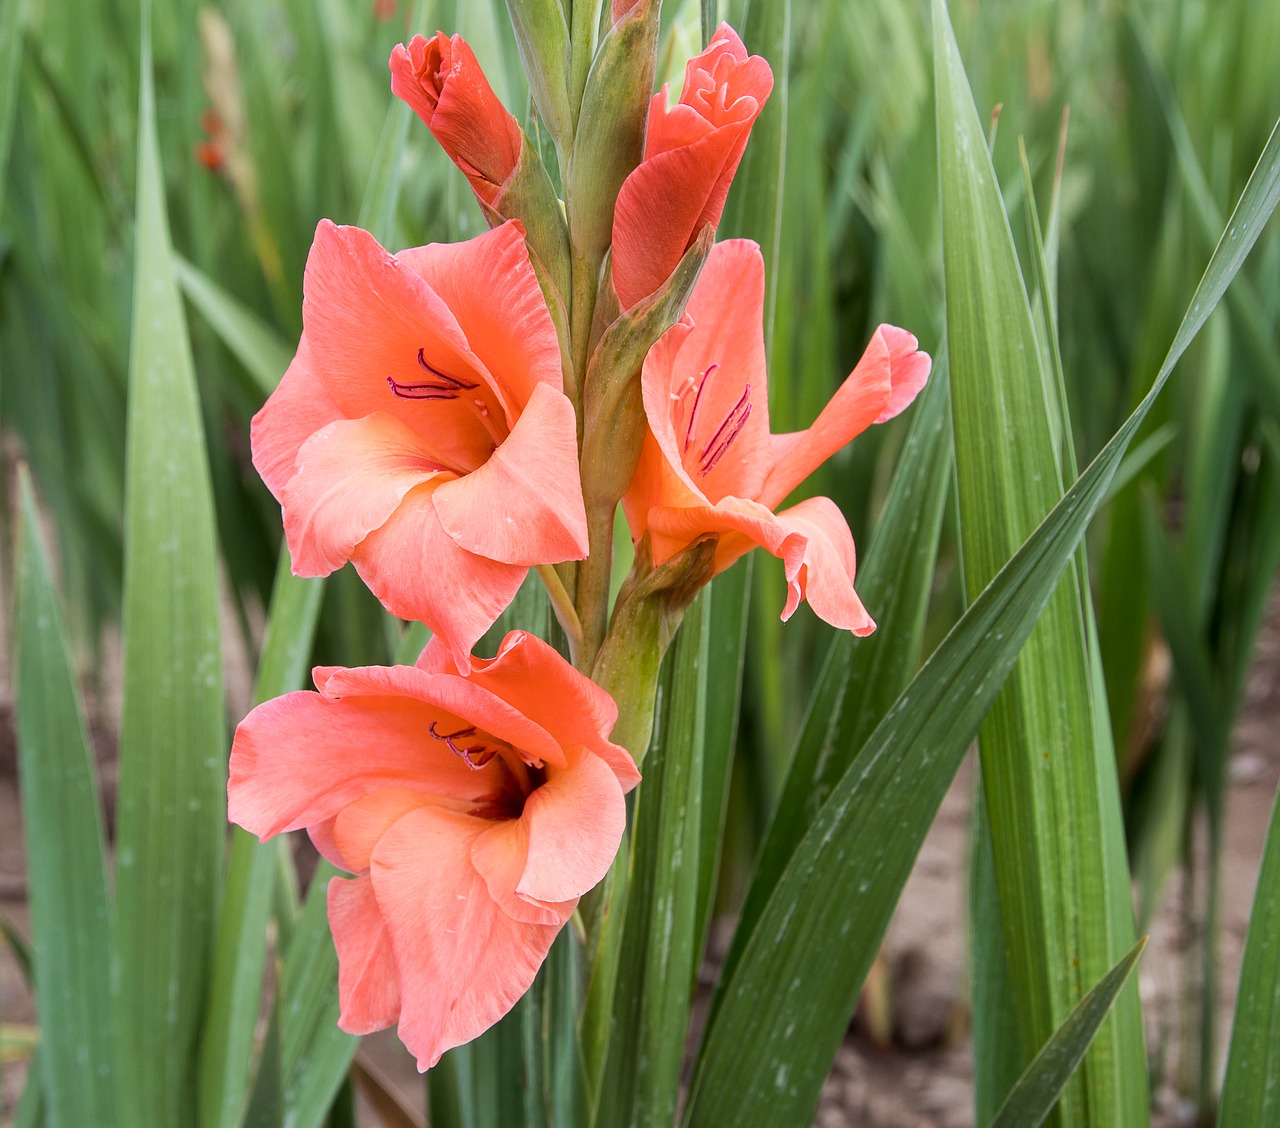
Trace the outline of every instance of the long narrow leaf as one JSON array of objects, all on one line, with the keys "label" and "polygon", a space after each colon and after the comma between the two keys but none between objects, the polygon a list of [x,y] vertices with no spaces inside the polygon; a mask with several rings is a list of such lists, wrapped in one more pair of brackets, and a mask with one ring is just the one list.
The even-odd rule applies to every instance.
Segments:
[{"label": "long narrow leaf", "polygon": [[189,1123],[194,1114],[194,1057],[221,873],[225,823],[225,751],[214,529],[209,477],[189,343],[173,268],[156,138],[149,43],[144,17],[140,111],[134,302],[129,384],[123,633],[124,680],[117,857],[120,1031],[118,1053],[127,1124]]},{"label": "long narrow leaf", "polygon": [[23,815],[29,863],[29,897],[32,916],[34,986],[42,1032],[39,1067],[52,1125],[114,1125],[116,1118],[110,978],[111,938],[103,825],[94,764],[79,704],[62,616],[52,584],[49,560],[40,539],[39,520],[29,476],[24,466],[19,472],[22,517],[20,537],[16,635],[17,717]]},{"label": "long narrow leaf", "polygon": [[1218,1122],[1221,1128],[1243,1128],[1274,1123],[1280,1115],[1280,797],[1271,814],[1248,930]]},{"label": "long narrow leaf", "polygon": [[1086,994],[1043,1047],[1017,1082],[991,1123],[991,1128],[1037,1128],[1050,1114],[1063,1087],[1082,1059],[1111,1007],[1142,954],[1147,942],[1145,936]]}]

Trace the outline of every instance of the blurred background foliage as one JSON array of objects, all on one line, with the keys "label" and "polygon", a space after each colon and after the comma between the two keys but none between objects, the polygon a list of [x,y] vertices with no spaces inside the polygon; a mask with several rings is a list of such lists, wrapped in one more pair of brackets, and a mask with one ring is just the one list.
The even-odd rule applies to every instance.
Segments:
[{"label": "blurred background foliage", "polygon": [[[1056,3],[956,0],[950,11],[980,114],[990,114],[993,154],[1025,271],[1031,258],[1018,142],[1024,143],[1040,216],[1052,219],[1058,325],[1077,463],[1087,464],[1147,388],[1217,237],[1280,111],[1275,69],[1280,7],[1271,0],[1066,0]],[[497,0],[425,0],[415,17],[397,0],[230,0],[210,6],[178,0],[153,7],[154,62],[160,155],[208,442],[226,599],[248,654],[256,654],[280,541],[279,511],[249,465],[248,422],[288,361],[300,331],[303,266],[317,220],[357,221],[391,100],[386,63],[391,47],[415,31],[454,30],[470,41],[499,95],[540,139],[503,4]],[[1213,922],[1226,755],[1252,645],[1280,554],[1280,229],[1273,223],[1136,442],[1124,479],[1090,532],[1091,579],[1142,929],[1172,868],[1205,843],[1189,912]],[[0,409],[6,475],[25,459],[56,537],[61,590],[80,673],[92,679],[121,613],[126,384],[132,295],[140,11],[134,0],[7,0],[0,15]],[[780,41],[748,44],[786,70],[781,229],[769,256],[775,299],[769,384],[775,431],[808,426],[883,319],[911,328],[936,357],[944,325],[928,5],[886,0],[816,0],[791,5]],[[777,619],[785,587],[778,561],[755,559],[721,908],[733,908],[778,795],[830,631],[803,607],[784,631]],[[380,219],[390,248],[477,235],[483,222],[462,177],[415,120],[403,149],[397,206]],[[804,485],[839,501],[865,553],[906,431],[906,421],[869,431]],[[390,661],[399,633],[349,573],[327,584],[315,661]],[[953,505],[947,505],[923,652],[927,654],[963,609]],[[666,0],[660,70],[675,81],[699,40],[699,5]],[[1193,1007],[1212,1048],[1215,980],[1211,927]],[[4,482],[0,567],[10,598],[15,489]],[[726,233],[750,204],[736,197],[726,213]],[[719,14],[740,21],[751,5],[737,0]],[[1204,1098],[1215,1086],[1207,1063],[1197,1083]]]}]

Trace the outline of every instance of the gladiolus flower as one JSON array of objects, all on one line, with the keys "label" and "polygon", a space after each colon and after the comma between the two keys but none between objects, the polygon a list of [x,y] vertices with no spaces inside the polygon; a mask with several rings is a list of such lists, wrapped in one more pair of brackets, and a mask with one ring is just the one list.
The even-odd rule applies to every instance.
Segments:
[{"label": "gladiolus flower", "polygon": [[764,263],[756,243],[733,239],[714,246],[688,304],[686,317],[658,340],[643,363],[642,388],[649,433],[624,505],[635,540],[647,535],[653,564],[660,565],[703,536],[717,536],[713,570],[722,571],[757,544],[784,561],[789,592],[782,618],[788,619],[803,598],[823,620],[861,636],[875,628],[854,590],[855,549],[846,521],[831,499],[815,496],[777,514],[774,510],[815,468],[871,424],[886,421],[907,407],[927,381],[931,361],[910,333],[886,324],[879,327],[860,361],[809,429],[791,434],[770,434],[763,329]]},{"label": "gladiolus flower", "polygon": [[470,182],[475,195],[485,204],[496,209],[503,186],[519,164],[523,140],[522,129],[495,94],[469,45],[459,36],[438,32],[429,40],[416,35],[408,46],[396,45],[390,59],[393,93],[411,106]]},{"label": "gladiolus flower", "polygon": [[643,162],[624,181],[615,206],[612,240],[612,281],[624,311],[661,287],[704,226],[718,224],[730,186],[755,121],[772,90],[773,77],[766,59],[748,55],[742,41],[728,25],[722,23],[704,52],[687,62],[684,86],[677,105],[668,109],[667,85],[651,101]]},{"label": "gladiolus flower", "polygon": [[528,987],[579,897],[602,879],[616,854],[625,823],[624,795],[640,778],[628,752],[606,740],[618,714],[612,698],[534,636],[512,631],[493,660],[475,660],[469,674],[460,674],[446,648],[433,638],[415,667],[316,668],[316,692],[295,692],[258,706],[238,727],[230,757],[229,818],[262,838],[304,826],[321,852],[355,879],[333,878],[328,889],[329,917],[339,961],[340,1027],[364,1034],[399,1022],[399,1035],[425,1071],[448,1049],[476,1037],[509,1010]]},{"label": "gladiolus flower", "polygon": [[563,393],[559,344],[517,222],[509,222],[465,243],[429,245],[390,255],[364,230],[321,222],[305,268],[302,341],[280,385],[252,422],[253,462],[281,505],[295,575],[323,576],[349,561],[392,614],[422,621],[448,642],[460,668],[467,668],[471,648],[513,597],[531,565],[583,558],[589,545],[578,470],[574,408]]}]

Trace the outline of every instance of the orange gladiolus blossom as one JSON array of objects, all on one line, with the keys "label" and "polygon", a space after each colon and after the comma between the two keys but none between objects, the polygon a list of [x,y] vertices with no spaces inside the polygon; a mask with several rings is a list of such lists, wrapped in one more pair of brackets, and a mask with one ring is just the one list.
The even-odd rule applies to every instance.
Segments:
[{"label": "orange gladiolus blossom", "polygon": [[316,692],[295,692],[258,706],[237,728],[230,763],[229,817],[262,838],[305,826],[320,852],[355,878],[333,878],[328,889],[329,918],[338,954],[341,1028],[360,1035],[398,1023],[398,1034],[425,1071],[449,1048],[476,1037],[501,1017],[524,993],[580,897],[604,877],[618,848],[625,822],[624,796],[640,779],[629,753],[606,739],[618,715],[612,698],[534,636],[512,631],[492,660],[473,660],[469,673],[459,672],[447,647],[432,639],[415,667],[316,668]]},{"label": "orange gladiolus blossom", "polygon": [[756,243],[732,239],[714,246],[690,300],[685,318],[660,339],[643,362],[642,387],[649,432],[624,507],[635,539],[648,535],[653,563],[658,566],[703,536],[717,535],[714,569],[720,572],[757,544],[784,561],[789,590],[782,618],[788,619],[803,598],[824,621],[863,636],[874,630],[874,623],[854,591],[855,549],[846,521],[831,499],[816,496],[775,514],[776,507],[819,465],[869,425],[887,420],[907,407],[927,380],[931,362],[910,333],[886,324],[877,328],[861,360],[808,430],[789,434],[770,434],[763,328],[764,262]]},{"label": "orange gladiolus blossom", "polygon": [[350,559],[376,596],[398,617],[421,620],[448,643],[459,668],[466,669],[472,646],[510,602],[531,565],[582,558],[588,543],[578,467],[574,410],[563,393],[559,344],[517,222],[512,221],[464,243],[427,245],[390,255],[366,231],[320,222],[304,276],[303,334],[295,359],[251,426],[254,464],[283,507],[285,531],[296,575],[324,576]]}]

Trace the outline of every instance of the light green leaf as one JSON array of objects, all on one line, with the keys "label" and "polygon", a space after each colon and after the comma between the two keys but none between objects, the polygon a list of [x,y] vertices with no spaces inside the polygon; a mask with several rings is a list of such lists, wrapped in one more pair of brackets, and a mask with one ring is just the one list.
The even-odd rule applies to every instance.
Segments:
[{"label": "light green leaf", "polygon": [[81,711],[62,616],[52,584],[49,560],[41,541],[39,519],[28,471],[19,469],[22,519],[19,534],[16,651],[17,727],[23,820],[27,849],[33,940],[33,978],[42,1033],[39,1066],[51,1124],[64,1126],[117,1124],[113,1062],[114,1032],[110,982],[112,945],[102,816],[94,763]]},{"label": "light green leaf", "polygon": [[1064,1085],[1077,1067],[1145,948],[1148,939],[1144,937],[1085,995],[1041,1049],[1011,1091],[991,1123],[991,1128],[1037,1128],[1050,1114]]},{"label": "light green leaf", "polygon": [[187,297],[252,378],[263,399],[274,390],[292,358],[292,352],[273,330],[211,279],[175,252],[172,257],[174,271]]},{"label": "light green leaf", "polygon": [[17,105],[18,83],[22,55],[24,3],[20,0],[11,0],[0,14],[0,212],[3,212],[4,196],[8,178],[7,171]]},{"label": "light green leaf", "polygon": [[1246,940],[1218,1122],[1221,1128],[1246,1128],[1274,1123],[1280,1115],[1280,912],[1280,800],[1271,814]]},{"label": "light green leaf", "polygon": [[126,1124],[187,1123],[194,1118],[196,1044],[220,883],[225,827],[225,741],[217,602],[217,559],[209,478],[191,354],[172,262],[156,138],[149,42],[144,16],[140,110],[134,301],[129,383],[123,631],[124,681],[117,850],[117,907],[120,1032],[117,1043]]}]

